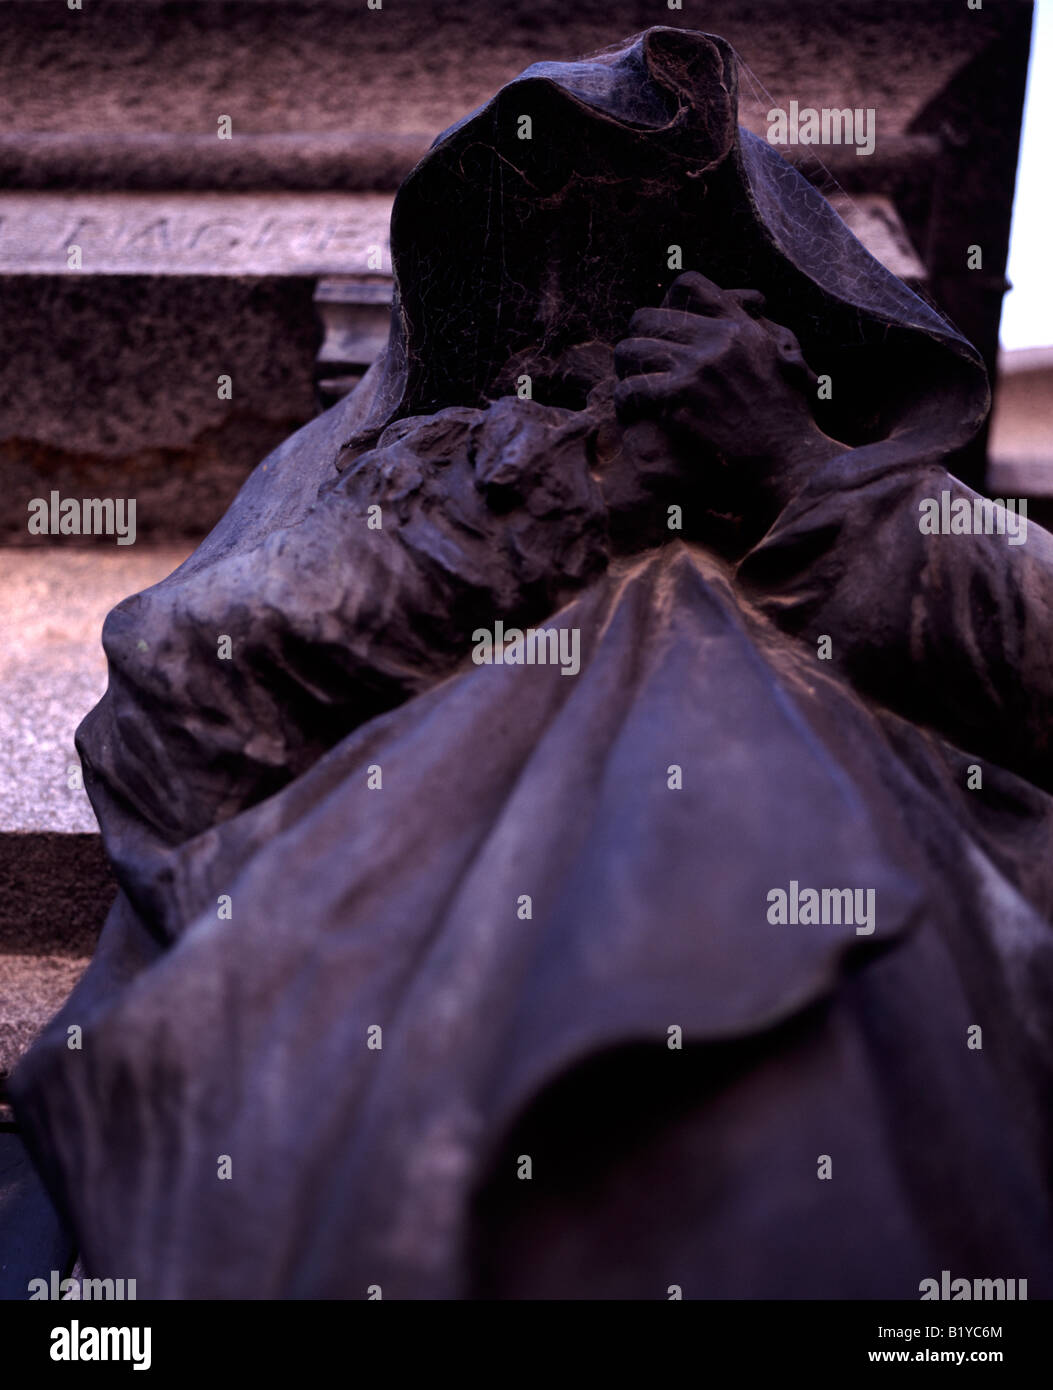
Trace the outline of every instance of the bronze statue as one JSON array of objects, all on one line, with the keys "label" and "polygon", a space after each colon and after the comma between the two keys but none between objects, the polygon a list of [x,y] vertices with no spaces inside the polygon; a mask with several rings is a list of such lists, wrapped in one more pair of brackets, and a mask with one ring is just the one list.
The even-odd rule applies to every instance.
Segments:
[{"label": "bronze statue", "polygon": [[137,1279],[140,1297],[670,1297],[917,1297],[942,1270],[1027,1280],[1031,1298],[1053,1293],[1049,1203],[1051,729],[1053,540],[1037,526],[964,535],[919,526],[931,499],[975,500],[942,466],[982,423],[989,397],[980,358],[949,324],[872,259],[811,187],[763,141],[736,128],[736,56],[720,38],[659,27],[580,63],[536,65],[440,138],[402,186],[391,221],[396,295],[389,349],[356,390],[261,463],[217,528],[172,577],[115,608],[104,629],[111,685],[77,736],[89,790],[122,888],[90,971],[13,1080],[16,1105],[43,1173],[72,1220],[89,1273]]}]

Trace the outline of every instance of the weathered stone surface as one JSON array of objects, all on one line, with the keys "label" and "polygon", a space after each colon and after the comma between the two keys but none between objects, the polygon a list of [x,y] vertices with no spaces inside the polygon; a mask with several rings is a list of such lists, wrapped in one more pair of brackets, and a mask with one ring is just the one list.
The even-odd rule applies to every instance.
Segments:
[{"label": "weathered stone surface", "polygon": [[[288,193],[262,195],[247,193],[39,193],[0,193],[0,274],[240,276],[316,276],[328,273],[365,274],[372,268],[381,272],[390,268],[387,238],[391,199],[384,194]],[[81,251],[75,268],[70,267],[70,247]]]},{"label": "weathered stone surface", "polygon": [[148,552],[142,549],[107,556],[58,550],[43,554],[0,550],[0,622],[5,638],[0,654],[0,1086],[23,1052],[64,1002],[86,966],[117,887],[99,837],[95,817],[83,789],[68,784],[80,767],[72,739],[77,724],[106,688],[106,666],[97,634],[106,611],[128,593],[167,575],[186,555],[181,551]]},{"label": "weathered stone surface", "polygon": [[[3,847],[3,832],[96,832],[96,821],[84,790],[69,784],[80,765],[72,742],[76,726],[106,688],[106,661],[98,636],[106,612],[126,596],[167,576],[186,558],[187,549],[116,548],[111,537],[109,552],[52,548],[34,553],[0,549],[0,614],[5,641],[0,646],[0,856],[5,856],[8,873],[19,863],[20,850]],[[5,949],[7,934],[29,908],[21,899],[15,905],[10,880],[0,900],[0,950]],[[42,886],[38,896],[40,914],[63,915]],[[33,863],[44,884],[51,869],[39,861]]]},{"label": "weathered stone surface", "polygon": [[[312,305],[314,281],[307,277],[253,279],[211,276],[88,276],[0,277],[0,317],[20,325],[19,336],[0,357],[0,460],[6,484],[0,503],[0,530],[6,544],[49,544],[27,534],[28,501],[57,488],[63,496],[135,496],[139,537],[168,544],[182,535],[197,536],[214,524],[258,459],[317,411],[312,378],[322,332]],[[221,399],[219,376],[231,376],[231,399]]]},{"label": "weathered stone surface", "polygon": [[0,952],[8,956],[83,958],[89,957],[117,888],[97,833],[9,830],[0,835],[0,887],[4,896],[0,909]]},{"label": "weathered stone surface", "polygon": [[347,131],[243,133],[239,127],[237,139],[219,140],[216,134],[175,134],[171,131],[34,131],[0,132],[0,182],[4,187],[47,191],[60,188],[94,193],[144,191],[256,192],[282,190],[384,192],[394,189],[426,150],[429,141],[425,136]]},{"label": "weathered stone surface", "polygon": [[[202,534],[220,517],[255,462],[316,411],[314,361],[322,333],[312,302],[315,277],[332,269],[365,275],[371,263],[386,266],[390,197],[380,195],[58,194],[0,194],[0,314],[21,328],[0,364],[0,461],[7,485],[0,508],[0,533],[6,544],[47,544],[26,531],[28,502],[55,489],[64,497],[135,497],[138,536],[148,542]],[[82,269],[67,269],[67,249],[80,247]]]},{"label": "weathered stone surface", "polygon": [[[87,967],[95,942],[93,937],[83,944],[88,948],[84,955],[71,957],[51,954],[10,954],[0,949],[0,1087],[34,1040],[64,1004]],[[109,905],[109,901],[96,923],[96,933]],[[110,899],[115,895],[111,886]]]},{"label": "weathered stone surface", "polygon": [[0,622],[5,638],[0,654],[0,1085],[27,1047],[61,1006],[85,968],[117,888],[98,834],[95,817],[83,789],[70,785],[71,775],[80,769],[72,738],[78,722],[106,688],[106,666],[98,635],[105,612],[128,593],[169,574],[186,555],[182,550],[152,552],[141,549],[106,555],[54,550],[44,555],[0,550]]},{"label": "weathered stone surface", "polygon": [[[381,11],[324,0],[245,4],[244,0],[134,0],[93,0],[78,13],[28,0],[6,0],[5,82],[0,90],[0,129],[65,133],[83,123],[99,134],[147,129],[215,135],[217,115],[231,111],[237,131],[259,133],[299,131],[431,135],[489,99],[493,92],[532,62],[592,52],[656,21],[691,29],[700,16],[643,0],[579,0],[571,10],[563,0],[537,0],[527,8],[496,7],[488,0],[432,0],[424,4],[386,4]],[[823,0],[819,6],[795,0],[709,0],[704,23],[728,37],[750,66],[741,101],[743,123],[763,130],[765,112],[795,96],[819,106],[843,106],[846,67],[865,104],[883,108],[889,134],[902,133],[921,104],[1002,29],[1001,4],[970,12],[956,0],[869,7],[856,0]],[[77,94],[72,121],[69,94]]]}]

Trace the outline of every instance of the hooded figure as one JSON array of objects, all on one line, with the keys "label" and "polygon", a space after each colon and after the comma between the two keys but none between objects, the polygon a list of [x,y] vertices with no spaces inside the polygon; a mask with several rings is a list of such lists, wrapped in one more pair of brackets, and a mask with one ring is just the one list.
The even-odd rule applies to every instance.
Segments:
[{"label": "hooded figure", "polygon": [[140,1297],[919,1298],[953,1277],[1026,1280],[1030,1298],[1053,1295],[1049,1190],[1051,736],[1053,540],[1021,517],[984,506],[941,465],[984,418],[987,386],[976,351],[863,250],[820,196],[766,144],[736,127],[735,55],[720,38],[656,28],[585,62],[535,65],[438,140],[400,190],[391,222],[396,295],[389,348],[356,391],[264,460],[199,550],[167,580],[115,608],[104,625],[110,688],[77,734],[86,781],[121,888],[87,975],[12,1079],[17,1114],[93,1276],[136,1278]]}]

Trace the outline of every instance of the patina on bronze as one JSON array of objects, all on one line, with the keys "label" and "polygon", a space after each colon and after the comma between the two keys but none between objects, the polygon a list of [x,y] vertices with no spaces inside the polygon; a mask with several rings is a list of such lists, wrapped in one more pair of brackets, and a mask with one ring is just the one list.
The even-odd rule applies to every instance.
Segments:
[{"label": "patina on bronze", "polygon": [[[735,55],[720,38],[656,28],[597,58],[532,68],[437,141],[400,190],[391,226],[396,292],[389,349],[356,390],[261,463],[215,531],[171,578],[115,608],[104,628],[111,686],[78,735],[88,785],[121,887],[92,968],[12,1083],[18,1115],[94,1275],[133,1278],[152,1297],[506,1297],[915,1297],[942,1268],[1027,1279],[1031,1298],[1053,1293],[1049,1235],[1050,903],[1053,540],[1036,526],[1018,548],[999,535],[923,535],[918,506],[944,491],[971,497],[940,462],[975,432],[987,411],[987,383],[975,350],[865,252],[817,193],[764,142],[736,128]],[[577,632],[581,666],[473,659],[497,625]],[[798,906],[819,889],[850,892],[866,920],[814,921]]]}]

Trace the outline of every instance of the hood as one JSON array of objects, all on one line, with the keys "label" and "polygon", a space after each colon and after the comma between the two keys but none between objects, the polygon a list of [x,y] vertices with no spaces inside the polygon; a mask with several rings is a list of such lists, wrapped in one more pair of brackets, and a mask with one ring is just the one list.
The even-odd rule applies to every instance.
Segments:
[{"label": "hood", "polygon": [[[476,406],[507,392],[501,373],[513,356],[532,351],[554,357],[578,342],[618,343],[635,309],[658,303],[681,270],[697,269],[725,288],[752,287],[766,294],[767,316],[794,329],[812,369],[833,378],[833,397],[822,420],[828,431],[854,445],[937,428],[943,451],[960,446],[979,428],[989,405],[986,374],[978,352],[942,317],[872,257],[818,192],[765,141],[737,126],[737,55],[723,38],[658,26],[580,62],[535,64],[501,89],[491,101],[444,132],[405,180],[395,200],[390,228],[395,290],[391,332],[359,440],[395,419],[457,405]],[[668,266],[674,245],[682,250],[679,270]]]}]

